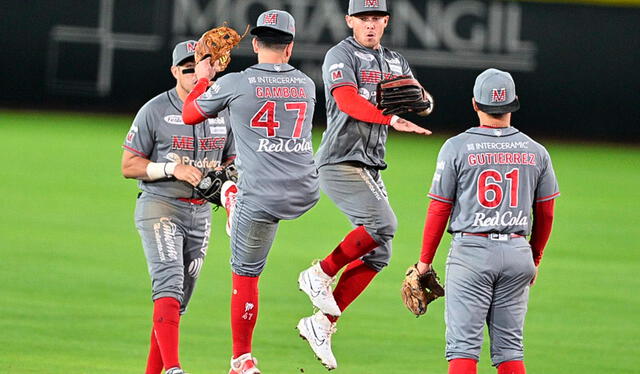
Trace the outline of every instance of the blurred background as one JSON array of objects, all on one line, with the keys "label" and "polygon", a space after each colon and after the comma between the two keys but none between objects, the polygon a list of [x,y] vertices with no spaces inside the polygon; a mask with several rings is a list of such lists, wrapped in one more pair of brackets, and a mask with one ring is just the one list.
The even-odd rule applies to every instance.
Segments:
[{"label": "blurred background", "polygon": [[[530,374],[638,374],[640,351],[640,212],[640,2],[636,0],[534,1],[429,0],[388,0],[392,17],[382,44],[405,55],[420,81],[436,98],[435,112],[427,118],[409,118],[435,132],[427,138],[390,131],[386,160],[390,167],[382,172],[399,225],[391,263],[341,318],[332,346],[339,364],[336,374],[391,373],[445,374],[443,302],[437,299],[423,318],[413,318],[400,302],[399,288],[406,268],[417,260],[436,156],[445,139],[478,123],[470,103],[475,76],[489,66],[513,73],[522,107],[513,117],[513,125],[545,145],[551,155],[562,195],[557,199],[554,229],[541,265],[539,279],[531,291],[525,330],[526,364]],[[120,169],[121,146],[137,110],[152,97],[175,86],[170,70],[172,47],[179,41],[198,38],[206,29],[226,23],[241,31],[266,9],[287,9],[297,20],[297,36],[292,63],[314,79],[321,90],[321,66],[325,51],[349,34],[344,21],[348,0],[1,0],[0,5],[0,130],[3,138],[0,203],[0,373],[38,373],[137,374],[144,372],[151,321],[150,280],[132,215],[138,190],[135,181],[123,179]],[[312,313],[306,296],[297,290],[297,273],[335,247],[351,226],[325,194],[317,205],[299,219],[282,223],[260,283],[261,305],[253,352],[265,374],[327,373],[293,329],[299,319]],[[212,212],[212,234],[206,261],[188,311],[181,323],[181,361],[189,374],[228,374],[230,349],[229,308],[230,275],[228,239],[224,232],[225,214],[222,210]],[[247,37],[235,51],[228,72],[239,71],[256,62]],[[319,91],[314,121],[314,148],[318,147],[325,124],[323,91]],[[433,264],[443,278],[450,235],[444,236]],[[478,373],[493,374],[486,338]]]},{"label": "blurred background", "polygon": [[[474,77],[485,68],[494,67],[509,71],[514,75],[522,105],[516,121],[531,134],[552,137],[622,141],[640,141],[640,52],[640,9],[636,0],[605,0],[524,2],[464,0],[388,0],[392,17],[382,44],[399,51],[408,59],[421,82],[435,96],[437,109],[427,123],[430,128],[447,131],[470,125],[475,120],[473,112],[468,111]],[[3,55],[0,77],[3,89],[0,93],[0,105],[10,108],[38,108],[133,113],[150,98],[174,84],[169,71],[171,50],[178,41],[197,38],[205,31],[224,22],[241,31],[266,9],[275,8],[288,10],[296,19],[297,33],[293,64],[315,79],[321,90],[321,66],[325,51],[349,34],[343,18],[348,0],[156,0],[20,1],[3,1],[0,29]],[[228,71],[240,71],[255,61],[248,37],[235,52]],[[316,124],[324,124],[323,100],[319,100]]]}]

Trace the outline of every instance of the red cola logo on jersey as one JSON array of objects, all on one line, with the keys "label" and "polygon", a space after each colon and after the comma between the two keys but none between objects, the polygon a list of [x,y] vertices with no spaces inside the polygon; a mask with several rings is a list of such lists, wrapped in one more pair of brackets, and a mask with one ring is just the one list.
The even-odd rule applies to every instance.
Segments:
[{"label": "red cola logo on jersey", "polygon": [[514,213],[510,211],[501,214],[500,212],[496,211],[494,215],[488,216],[484,213],[475,213],[475,217],[472,226],[477,227],[485,227],[508,226],[528,226],[529,222],[528,217],[524,215],[522,211],[518,212],[517,216],[514,216]]},{"label": "red cola logo on jersey", "polygon": [[303,153],[312,152],[313,150],[311,141],[303,138],[303,139],[292,138],[285,141],[284,139],[269,139],[263,138],[259,140],[257,152],[278,153]]}]

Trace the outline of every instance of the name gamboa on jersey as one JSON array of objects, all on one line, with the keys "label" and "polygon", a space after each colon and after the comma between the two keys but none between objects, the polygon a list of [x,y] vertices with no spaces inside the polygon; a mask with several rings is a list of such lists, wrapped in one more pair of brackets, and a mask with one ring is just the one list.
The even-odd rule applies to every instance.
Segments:
[{"label": "name gamboa on jersey", "polygon": [[490,232],[529,235],[531,231],[531,211],[533,203],[553,199],[559,195],[558,185],[548,152],[544,147],[513,127],[499,129],[487,128],[472,128],[461,134],[448,140],[442,147],[440,151],[429,197],[454,205],[450,221],[449,232],[486,233]]},{"label": "name gamboa on jersey", "polygon": [[225,107],[229,108],[232,129],[235,135],[237,157],[235,162],[239,173],[239,199],[249,199],[271,214],[282,219],[292,219],[302,214],[317,202],[319,196],[317,171],[313,161],[313,151],[311,137],[312,124],[315,102],[315,85],[309,77],[287,64],[257,64],[241,72],[228,74],[220,78],[202,95],[196,101],[196,106],[205,116],[212,116]]}]

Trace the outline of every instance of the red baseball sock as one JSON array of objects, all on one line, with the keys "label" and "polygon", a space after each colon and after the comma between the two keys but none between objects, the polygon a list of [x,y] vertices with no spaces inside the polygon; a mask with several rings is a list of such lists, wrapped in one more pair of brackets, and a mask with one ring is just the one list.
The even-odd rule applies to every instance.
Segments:
[{"label": "red baseball sock", "polygon": [[456,359],[449,360],[449,365],[448,374],[477,374],[477,361],[473,359],[461,358]]},{"label": "red baseball sock", "polygon": [[376,248],[379,244],[369,235],[364,226],[360,226],[350,232],[336,248],[323,260],[320,263],[322,270],[328,275],[332,277],[336,275],[340,269],[349,263]]},{"label": "red baseball sock", "polygon": [[259,277],[254,277],[242,276],[232,273],[231,319],[231,324],[233,344],[233,358],[237,358],[243,354],[251,352],[252,344],[252,335],[257,320],[258,312],[258,296],[259,298],[258,285]]},{"label": "red baseball sock", "polygon": [[179,342],[180,302],[174,298],[170,297],[157,298],[154,303],[153,326],[158,346],[165,369],[176,367],[180,367],[179,358]]},{"label": "red baseball sock", "polygon": [[[366,288],[378,273],[378,272],[373,269],[360,260],[356,259],[350,263],[340,277],[333,294],[337,304],[341,311],[344,311]],[[336,322],[339,317],[327,315],[327,316],[331,322]]]},{"label": "red baseball sock", "polygon": [[150,344],[150,348],[148,358],[145,374],[160,374],[163,368],[163,363],[161,354],[157,340],[155,336],[154,328],[152,326],[151,333]]},{"label": "red baseball sock", "polygon": [[507,361],[502,363],[498,366],[497,373],[500,374],[526,374],[525,366],[523,361]]}]

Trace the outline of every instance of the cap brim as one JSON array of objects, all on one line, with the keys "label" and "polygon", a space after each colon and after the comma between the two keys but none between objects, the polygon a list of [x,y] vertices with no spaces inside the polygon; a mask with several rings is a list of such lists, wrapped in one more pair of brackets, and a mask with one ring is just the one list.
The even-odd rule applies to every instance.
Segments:
[{"label": "cap brim", "polygon": [[481,104],[476,101],[477,107],[483,112],[490,114],[502,114],[514,112],[520,108],[520,104],[517,96],[511,103],[504,105],[498,106]]},{"label": "cap brim", "polygon": [[250,34],[257,36],[259,36],[264,32],[271,32],[275,31],[283,34],[293,36],[293,34],[288,32],[283,31],[279,29],[267,26],[257,26],[250,30]]},{"label": "cap brim", "polygon": [[349,16],[353,16],[365,14],[369,13],[372,14],[380,14],[386,16],[390,16],[390,13],[386,11],[376,10],[372,11],[366,10],[368,11],[363,11],[349,14]]}]

